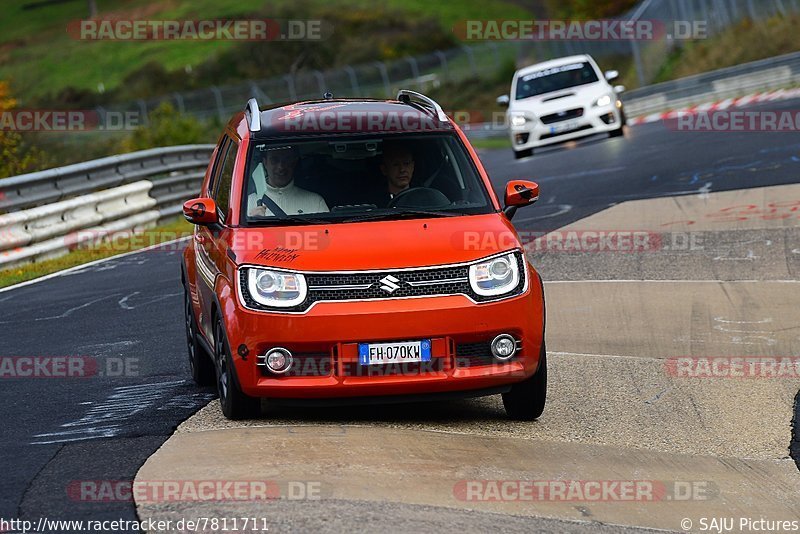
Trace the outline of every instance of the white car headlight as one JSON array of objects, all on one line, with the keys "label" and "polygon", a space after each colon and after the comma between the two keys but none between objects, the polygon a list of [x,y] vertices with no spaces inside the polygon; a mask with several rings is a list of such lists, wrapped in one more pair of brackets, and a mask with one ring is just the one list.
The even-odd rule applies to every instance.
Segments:
[{"label": "white car headlight", "polygon": [[478,295],[485,296],[501,295],[510,292],[518,285],[520,277],[518,265],[514,253],[510,253],[471,265],[469,269],[469,280],[472,288]]},{"label": "white car headlight", "polygon": [[512,115],[510,118],[510,124],[517,127],[519,126],[523,126],[526,124],[527,120],[526,116],[520,115]]},{"label": "white car headlight", "polygon": [[611,96],[607,95],[604,95],[599,98],[598,98],[594,104],[594,106],[599,107],[601,107],[606,106],[610,104],[612,100]]},{"label": "white car headlight", "polygon": [[290,307],[300,304],[305,300],[307,293],[307,286],[305,278],[302,274],[277,271],[250,267],[247,274],[247,288],[241,288],[247,291],[251,298],[261,305],[275,307]]}]

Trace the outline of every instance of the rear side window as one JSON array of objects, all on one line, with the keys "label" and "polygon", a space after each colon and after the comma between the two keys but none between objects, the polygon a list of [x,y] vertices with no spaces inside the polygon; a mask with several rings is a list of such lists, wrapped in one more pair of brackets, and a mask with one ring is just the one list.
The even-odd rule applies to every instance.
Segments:
[{"label": "rear side window", "polygon": [[206,196],[213,197],[217,187],[221,166],[222,166],[227,148],[230,142],[228,137],[226,135],[219,143],[217,149],[207,191],[205,193]]},{"label": "rear side window", "polygon": [[220,173],[215,181],[216,185],[216,190],[214,195],[214,199],[217,205],[221,220],[224,221],[227,217],[230,205],[230,197],[232,180],[234,168],[238,147],[234,142],[229,141],[225,149],[226,153],[221,168]]}]

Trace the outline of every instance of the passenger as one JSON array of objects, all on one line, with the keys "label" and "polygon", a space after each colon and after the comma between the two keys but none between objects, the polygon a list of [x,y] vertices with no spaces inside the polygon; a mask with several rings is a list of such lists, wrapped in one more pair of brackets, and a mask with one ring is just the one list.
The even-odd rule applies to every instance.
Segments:
[{"label": "passenger", "polygon": [[260,199],[255,191],[251,192],[248,196],[247,216],[261,216],[284,215],[280,213],[274,213],[276,207],[287,215],[329,212],[329,209],[324,199],[316,193],[297,187],[294,183],[294,174],[299,158],[296,148],[289,146],[268,149],[261,153],[262,160],[253,173],[253,183],[264,186],[257,189],[265,189],[265,193]]}]

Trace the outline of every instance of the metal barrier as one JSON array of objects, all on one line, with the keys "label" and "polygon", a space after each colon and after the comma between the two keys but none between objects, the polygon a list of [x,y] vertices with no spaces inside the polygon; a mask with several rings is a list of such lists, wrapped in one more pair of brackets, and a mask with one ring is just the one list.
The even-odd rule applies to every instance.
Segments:
[{"label": "metal barrier", "polygon": [[784,55],[725,68],[633,90],[623,94],[623,101],[629,116],[640,115],[680,108],[746,95],[754,92],[784,88],[800,84],[800,52]]},{"label": "metal barrier", "polygon": [[197,195],[214,145],[186,145],[147,150],[14,177],[0,180],[0,211],[10,212],[0,216],[0,268],[8,268],[24,263],[57,257],[78,246],[100,241],[110,233],[117,234],[154,226],[161,220],[180,215],[182,201]]},{"label": "metal barrier", "polygon": [[[196,180],[199,171],[205,170],[214,147],[210,145],[185,145],[153,149],[109,157],[78,164],[17,176],[0,180],[0,212],[11,212],[105,189],[122,185],[144,179],[157,179],[161,176],[185,173],[187,181]],[[163,190],[160,184],[155,190],[159,192]]]},{"label": "metal barrier", "polygon": [[154,225],[161,215],[155,208],[157,201],[148,195],[153,186],[152,182],[144,180],[111,189],[0,216],[0,266],[9,267],[32,260],[52,258],[66,253],[70,248],[95,240],[109,230],[127,230]]}]

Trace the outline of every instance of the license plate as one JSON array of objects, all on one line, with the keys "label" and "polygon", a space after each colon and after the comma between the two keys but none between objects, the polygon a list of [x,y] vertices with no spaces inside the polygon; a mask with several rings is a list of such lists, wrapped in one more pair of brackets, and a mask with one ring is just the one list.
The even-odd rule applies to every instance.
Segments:
[{"label": "license plate", "polygon": [[570,121],[566,121],[560,124],[551,127],[551,133],[554,133],[566,131],[574,129],[578,127],[579,123],[577,120],[572,120]]},{"label": "license plate", "polygon": [[359,351],[359,363],[362,365],[369,365],[414,362],[427,362],[431,360],[431,344],[430,340],[384,343],[359,343],[358,347]]}]

